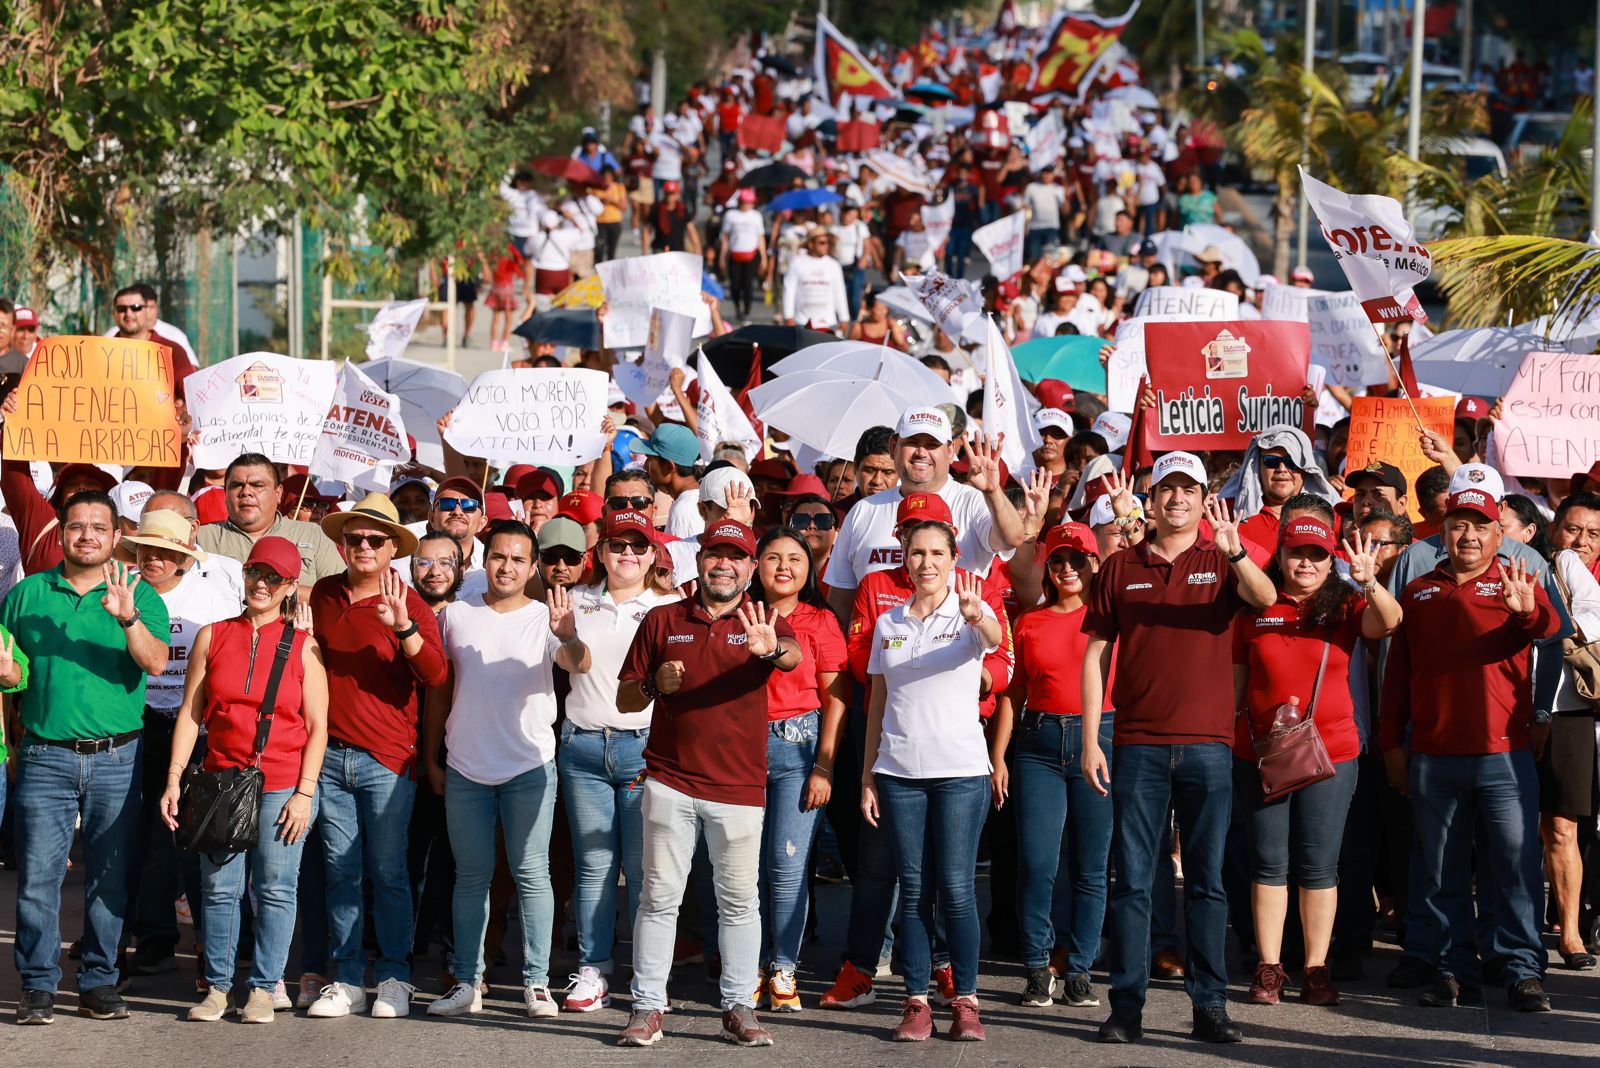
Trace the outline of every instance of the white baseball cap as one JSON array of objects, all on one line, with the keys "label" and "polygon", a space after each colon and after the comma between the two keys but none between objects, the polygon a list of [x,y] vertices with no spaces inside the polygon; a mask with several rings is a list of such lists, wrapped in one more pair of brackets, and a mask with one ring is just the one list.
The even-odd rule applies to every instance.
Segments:
[{"label": "white baseball cap", "polygon": [[1132,424],[1131,416],[1125,413],[1106,411],[1095,418],[1089,429],[1105,439],[1113,452],[1119,451],[1126,443]]},{"label": "white baseball cap", "polygon": [[698,500],[703,503],[709,503],[726,508],[727,492],[732,485],[741,485],[748,491],[753,506],[759,506],[753,483],[746,473],[734,467],[724,467],[710,472],[701,479]]},{"label": "white baseball cap", "polygon": [[133,522],[138,522],[147,501],[154,493],[153,488],[146,483],[135,481],[128,481],[116,485],[109,491],[109,495],[115,503],[118,517]]},{"label": "white baseball cap", "polygon": [[1082,267],[1076,264],[1068,264],[1062,273],[1075,284],[1081,285],[1087,282],[1088,276]]},{"label": "white baseball cap", "polygon": [[896,436],[903,439],[919,435],[927,435],[936,439],[941,445],[950,443],[953,436],[949,419],[937,406],[919,405],[907,409],[903,412],[896,425]]},{"label": "white baseball cap", "polygon": [[1185,475],[1202,486],[1207,485],[1208,479],[1204,465],[1198,457],[1191,453],[1179,451],[1165,454],[1155,461],[1151,482],[1152,487],[1157,486],[1168,477],[1175,474]]},{"label": "white baseball cap", "polygon": [[1497,502],[1503,499],[1506,495],[1503,479],[1499,472],[1493,468],[1480,463],[1466,463],[1459,466],[1450,478],[1447,494],[1452,497],[1459,492],[1469,489],[1474,489],[1486,492]]},{"label": "white baseball cap", "polygon": [[[1095,500],[1090,510],[1088,525],[1092,527],[1098,527],[1113,522],[1116,518],[1111,496],[1103,495]],[[1143,520],[1143,509],[1136,497],[1132,517]]]},{"label": "white baseball cap", "polygon": [[1062,430],[1070,437],[1074,431],[1074,424],[1070,415],[1061,409],[1053,407],[1045,407],[1039,409],[1034,416],[1035,427],[1040,430],[1052,426]]}]

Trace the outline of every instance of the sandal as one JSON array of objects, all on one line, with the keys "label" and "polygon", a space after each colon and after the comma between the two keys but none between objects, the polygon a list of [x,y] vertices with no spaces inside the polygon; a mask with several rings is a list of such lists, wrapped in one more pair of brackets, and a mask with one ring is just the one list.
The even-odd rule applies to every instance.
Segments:
[{"label": "sandal", "polygon": [[1571,953],[1564,951],[1558,951],[1563,960],[1565,968],[1576,971],[1584,971],[1596,969],[1597,963],[1597,957],[1585,950]]}]

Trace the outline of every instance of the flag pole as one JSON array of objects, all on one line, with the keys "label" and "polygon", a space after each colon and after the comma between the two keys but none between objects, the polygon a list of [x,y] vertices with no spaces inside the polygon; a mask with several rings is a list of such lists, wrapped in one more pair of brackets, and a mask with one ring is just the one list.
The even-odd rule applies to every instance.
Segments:
[{"label": "flag pole", "polygon": [[310,486],[312,482],[312,476],[308,468],[304,483],[294,511],[294,517],[298,520],[298,513],[303,506]]},{"label": "flag pole", "polygon": [[1402,397],[1406,399],[1420,432],[1426,432],[1427,429],[1422,420],[1411,395],[1405,384],[1397,363],[1384,340],[1384,335],[1378,324],[1369,320],[1387,364],[1399,386]]}]

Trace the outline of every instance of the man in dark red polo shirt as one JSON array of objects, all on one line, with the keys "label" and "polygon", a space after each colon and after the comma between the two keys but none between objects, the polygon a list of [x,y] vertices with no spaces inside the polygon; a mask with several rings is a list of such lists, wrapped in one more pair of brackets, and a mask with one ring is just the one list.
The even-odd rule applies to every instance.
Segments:
[{"label": "man in dark red polo shirt", "polygon": [[348,511],[330,513],[321,523],[322,531],[339,545],[348,570],[317,581],[310,598],[314,629],[327,670],[329,691],[329,749],[317,786],[320,808],[317,821],[326,864],[330,983],[308,1010],[310,1017],[341,1017],[365,1008],[362,890],[363,874],[372,880],[378,956],[373,968],[378,987],[371,1015],[381,1019],[408,1015],[412,987],[409,981],[414,919],[407,865],[407,836],[415,792],[414,765],[417,754],[418,688],[444,685],[448,667],[433,610],[391,567],[393,559],[412,555],[418,542],[386,495],[373,492]]},{"label": "man in dark red polo shirt", "polygon": [[[1550,1011],[1542,983],[1547,954],[1539,936],[1544,903],[1536,758],[1548,740],[1550,713],[1535,714],[1529,650],[1533,642],[1556,635],[1563,625],[1538,577],[1522,560],[1500,562],[1499,506],[1488,490],[1470,487],[1450,496],[1441,534],[1447,557],[1434,571],[1407,584],[1400,598],[1404,618],[1391,643],[1383,682],[1380,738],[1391,784],[1412,799],[1417,856],[1413,865],[1412,912],[1426,928],[1426,948],[1440,977],[1418,997],[1424,1007],[1481,1001],[1482,970],[1475,938],[1471,897],[1461,889],[1473,885],[1472,841],[1479,836],[1477,892],[1492,894],[1496,947],[1505,966],[1510,1006],[1520,1011]],[[1407,954],[1418,953],[1408,936]]]},{"label": "man in dark red polo shirt", "polygon": [[[1158,459],[1153,470],[1150,513],[1156,526],[1153,537],[1109,557],[1098,574],[1083,629],[1088,638],[1083,671],[1083,773],[1094,788],[1113,797],[1115,820],[1113,845],[1118,875],[1111,902],[1117,933],[1111,955],[1111,1016],[1098,1032],[1101,1042],[1125,1043],[1139,1040],[1150,965],[1150,893],[1170,803],[1178,815],[1185,880],[1186,986],[1193,1005],[1194,1037],[1213,1042],[1240,1042],[1242,1033],[1225,1009],[1227,903],[1221,875],[1224,842],[1230,818],[1235,707],[1231,669],[1231,624],[1240,607],[1266,608],[1277,599],[1273,584],[1247,554],[1225,503],[1208,495],[1204,465],[1192,454],[1175,451]],[[1114,646],[1118,660],[1113,692],[1115,780],[1097,738]],[[1200,519],[1211,522],[1212,540],[1200,538]]]},{"label": "man in dark red polo shirt", "polygon": [[152,341],[169,351],[174,378],[174,392],[179,405],[179,415],[183,414],[184,380],[196,370],[184,346],[158,331],[159,308],[156,290],[147,284],[139,283],[117,291],[113,301],[113,313],[117,328],[113,336]]},{"label": "man in dark red polo shirt", "polygon": [[680,905],[699,835],[703,829],[715,879],[723,964],[720,983],[724,1038],[744,1046],[772,1045],[772,1035],[758,1023],[754,1010],[761,942],[758,890],[768,735],[767,679],[773,669],[792,671],[803,657],[790,624],[746,595],[755,567],[756,538],[748,526],[726,520],[712,526],[700,539],[697,597],[655,607],[645,616],[621,670],[617,706],[622,713],[638,712],[654,701],[643,786],[644,874],[635,924],[632,1018],[617,1044],[642,1047],[659,1041]]}]

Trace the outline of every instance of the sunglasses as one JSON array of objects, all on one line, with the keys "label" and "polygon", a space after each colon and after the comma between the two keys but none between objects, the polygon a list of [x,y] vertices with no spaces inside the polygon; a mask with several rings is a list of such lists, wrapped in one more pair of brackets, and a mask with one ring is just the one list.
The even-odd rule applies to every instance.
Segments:
[{"label": "sunglasses", "polygon": [[640,558],[650,547],[642,542],[636,542],[623,539],[611,539],[606,542],[606,551],[617,556],[631,555]]},{"label": "sunglasses", "polygon": [[1053,569],[1060,569],[1065,566],[1069,566],[1075,571],[1083,572],[1088,568],[1089,556],[1081,552],[1063,551],[1051,555],[1047,560],[1047,566]]},{"label": "sunglasses", "polygon": [[275,589],[282,585],[289,580],[279,575],[274,571],[268,568],[256,566],[242,568],[242,577],[247,584],[261,583],[266,585],[269,589]]},{"label": "sunglasses", "polygon": [[582,553],[575,552],[569,549],[552,549],[541,551],[540,562],[547,566],[553,566],[557,564],[564,564],[570,566],[577,566],[584,558]]},{"label": "sunglasses", "polygon": [[142,304],[122,305],[114,305],[114,311],[119,314],[132,313],[138,313],[143,311],[146,305]]},{"label": "sunglasses", "polygon": [[351,534],[347,533],[342,536],[346,548],[356,548],[365,547],[373,549],[379,549],[392,540],[392,536],[387,534]]},{"label": "sunglasses", "polygon": [[834,515],[827,513],[812,514],[799,514],[791,516],[789,524],[793,529],[803,532],[813,528],[819,531],[825,531],[833,529],[835,525]]},{"label": "sunglasses", "polygon": [[474,499],[466,498],[446,498],[435,501],[434,508],[447,513],[459,510],[464,513],[469,515],[477,512],[480,507],[480,502]]},{"label": "sunglasses", "polygon": [[607,508],[614,512],[630,510],[642,511],[652,506],[655,498],[644,496],[616,496],[606,498],[605,504]]},{"label": "sunglasses", "polygon": [[1285,467],[1298,471],[1299,469],[1289,458],[1281,456],[1271,455],[1261,456],[1260,461],[1263,467],[1269,470],[1274,470]]}]

